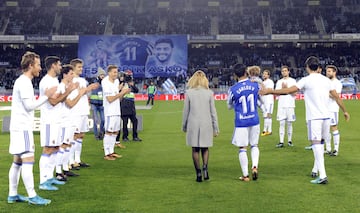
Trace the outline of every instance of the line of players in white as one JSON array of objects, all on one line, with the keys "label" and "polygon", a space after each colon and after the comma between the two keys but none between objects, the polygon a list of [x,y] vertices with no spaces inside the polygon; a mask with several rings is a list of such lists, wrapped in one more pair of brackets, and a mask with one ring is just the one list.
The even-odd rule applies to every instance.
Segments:
[{"label": "line of players in white", "polygon": [[[63,185],[69,176],[79,176],[70,170],[69,166],[77,170],[81,167],[91,166],[81,161],[81,154],[84,135],[88,130],[88,117],[90,112],[87,93],[99,87],[99,83],[88,84],[86,80],[81,77],[83,64],[82,60],[78,59],[71,60],[70,64],[62,66],[59,56],[47,56],[44,63],[48,73],[41,79],[39,86],[39,97],[36,101],[32,81],[33,77],[38,77],[41,71],[40,56],[32,52],[27,52],[22,56],[21,67],[23,73],[14,83],[10,127],[10,142],[9,151],[13,156],[13,161],[9,173],[9,190],[8,203],[27,202],[37,205],[49,205],[51,200],[42,198],[36,194],[34,187],[33,168],[35,147],[32,129],[33,130],[34,110],[39,107],[41,115],[40,139],[42,150],[42,154],[39,161],[40,179],[39,189],[53,191],[58,189],[57,185]],[[104,150],[106,160],[113,160],[121,156],[113,152],[117,134],[120,129],[120,99],[131,90],[118,82],[118,67],[109,65],[108,76],[104,78],[102,82],[103,90],[105,123]],[[29,197],[18,195],[18,188],[20,173]]]},{"label": "line of players in white", "polygon": [[[296,93],[292,94],[278,95],[278,105],[276,118],[279,123],[279,143],[275,146],[279,148],[284,147],[285,129],[287,123],[287,132],[288,146],[293,146],[292,140],[293,128],[292,123],[296,121],[295,110],[295,105]],[[331,132],[323,139],[325,142],[325,153],[331,156],[337,156],[339,152],[340,134],[338,129],[339,111],[339,107],[335,100],[330,96],[328,107],[330,112]],[[262,96],[266,111],[264,115],[264,127],[261,136],[272,135],[272,118],[274,102],[274,95],[270,94]],[[296,85],[296,80],[290,77],[289,66],[281,66],[281,72],[282,78],[277,81],[275,89],[287,88]],[[338,94],[340,95],[342,90],[342,83],[337,79],[336,74],[338,70],[336,66],[330,65],[325,68],[326,72],[326,76],[330,79],[333,86]],[[270,78],[270,70],[264,70],[262,74],[263,80],[263,87],[273,89],[274,87],[274,82]],[[333,151],[331,143],[333,138]],[[311,146],[304,148],[311,149]]]}]

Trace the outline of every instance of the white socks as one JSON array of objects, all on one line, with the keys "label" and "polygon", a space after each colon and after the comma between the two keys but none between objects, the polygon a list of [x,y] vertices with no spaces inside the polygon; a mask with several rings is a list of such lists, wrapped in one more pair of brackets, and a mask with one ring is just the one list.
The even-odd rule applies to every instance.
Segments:
[{"label": "white socks", "polygon": [[264,118],[264,132],[272,132],[272,118]]},{"label": "white socks", "polygon": [[74,141],[73,142],[72,140],[71,145],[69,156],[69,164],[71,165],[75,163],[75,157],[74,159],[76,146],[75,144],[77,143]]},{"label": "white socks", "polygon": [[110,146],[109,151],[110,149],[110,154],[114,153],[115,144],[116,142],[116,137],[118,136],[115,135],[111,135],[111,143],[109,144]]},{"label": "white socks", "polygon": [[259,156],[259,149],[257,145],[255,146],[251,146],[251,154],[252,164],[252,168],[256,167],[257,168],[258,168]]},{"label": "white socks", "polygon": [[328,132],[325,137],[324,139],[325,143],[325,147],[326,151],[330,152],[331,150],[331,134],[332,133]]},{"label": "white socks", "polygon": [[33,162],[23,162],[21,170],[21,173],[22,179],[29,197],[31,198],[36,196],[37,195],[34,188],[34,184],[33,169]]},{"label": "white socks", "polygon": [[327,177],[325,169],[324,156],[324,145],[322,144],[313,144],[312,147],[313,152],[314,156],[314,160],[317,168],[319,171],[319,177],[322,179],[326,177]]},{"label": "white socks", "polygon": [[79,138],[77,140],[76,138],[75,145],[75,161],[76,163],[80,163],[81,162],[81,158],[82,144],[83,140]]},{"label": "white socks", "polygon": [[50,171],[53,172],[53,168],[55,168],[51,166],[52,162],[51,163],[52,159],[51,155],[43,153],[40,158],[39,162],[40,178],[40,184],[44,183],[45,182],[53,176],[52,173],[50,176]]},{"label": "white socks", "polygon": [[13,162],[10,168],[9,173],[9,196],[14,196],[18,194],[18,192],[17,192],[20,175],[22,165],[17,163]]},{"label": "white socks", "polygon": [[286,123],[287,123],[287,128],[288,142],[292,141],[292,135],[293,131],[292,122],[287,122],[285,121],[287,120],[281,120],[280,122],[279,131],[280,143],[284,143],[285,131],[285,127]]},{"label": "white socks", "polygon": [[64,151],[63,157],[62,164],[63,171],[69,171],[69,160],[71,147],[66,147]]},{"label": "white socks", "polygon": [[326,151],[330,151],[332,150],[331,147],[331,135],[332,135],[334,146],[334,150],[338,152],[339,150],[340,138],[340,134],[338,130],[333,131],[332,133],[328,133],[325,139],[326,149]]},{"label": "white socks", "polygon": [[58,153],[57,151],[56,160],[56,173],[57,173],[61,174],[62,172],[63,159],[65,150],[63,149],[65,148],[60,147]]},{"label": "white socks", "polygon": [[282,120],[278,123],[280,124],[279,129],[279,131],[280,143],[284,143],[285,128],[285,123],[286,121],[284,120]]},{"label": "white socks", "polygon": [[292,135],[293,131],[292,122],[287,122],[288,128],[287,127],[288,133],[287,131],[288,136],[288,140],[289,142],[292,141]]},{"label": "white socks", "polygon": [[249,175],[248,168],[248,163],[247,150],[245,149],[240,149],[239,152],[239,160],[243,175],[245,177]]},{"label": "white socks", "polygon": [[107,134],[105,134],[103,139],[103,143],[104,151],[105,156],[111,154],[110,151],[110,147],[112,136]]},{"label": "white socks", "polygon": [[20,177],[20,173],[21,173],[22,179],[29,197],[33,197],[37,195],[36,194],[34,187],[33,168],[33,162],[26,162],[21,165],[14,162],[13,162],[9,171],[9,196],[14,196],[18,194],[18,185]]},{"label": "white socks", "polygon": [[338,130],[336,130],[332,132],[334,144],[334,150],[338,152],[339,150],[340,138],[340,134]]}]

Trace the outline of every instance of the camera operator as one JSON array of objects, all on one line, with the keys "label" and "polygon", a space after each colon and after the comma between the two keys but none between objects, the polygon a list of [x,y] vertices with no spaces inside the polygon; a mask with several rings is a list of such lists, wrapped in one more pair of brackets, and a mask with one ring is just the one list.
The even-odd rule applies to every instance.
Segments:
[{"label": "camera operator", "polygon": [[128,120],[130,119],[133,125],[132,133],[133,139],[133,141],[137,141],[138,142],[142,141],[138,136],[137,129],[138,121],[136,117],[135,100],[135,93],[138,93],[139,89],[136,87],[133,78],[132,73],[130,70],[126,70],[120,77],[120,83],[124,82],[125,86],[123,87],[126,88],[127,87],[131,89],[131,92],[125,95],[121,101],[120,105],[121,111],[121,116],[123,123],[123,130],[122,141],[126,142],[129,141],[128,136]]},{"label": "camera operator", "polygon": [[[92,111],[93,121],[94,122],[93,127],[94,134],[96,139],[98,140],[102,140],[105,131],[104,128],[104,117],[103,98],[101,82],[103,78],[104,78],[106,74],[104,70],[103,69],[99,67],[98,70],[96,79],[94,79],[94,82],[97,82],[101,85],[96,89],[91,91],[90,100],[91,107]],[[98,123],[100,127],[98,130]]]}]

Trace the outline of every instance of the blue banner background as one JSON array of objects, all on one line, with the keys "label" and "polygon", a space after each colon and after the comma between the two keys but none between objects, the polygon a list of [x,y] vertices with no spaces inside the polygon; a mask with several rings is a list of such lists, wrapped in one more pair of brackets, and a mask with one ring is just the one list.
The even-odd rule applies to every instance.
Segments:
[{"label": "blue banner background", "polygon": [[[143,77],[150,78],[159,76],[162,77],[186,76],[187,68],[187,35],[144,35],[124,36],[126,35],[108,36],[79,36],[78,57],[84,61],[83,77],[93,77],[97,75],[98,66],[106,70],[107,66],[111,64],[117,65],[120,71],[131,70],[133,73],[134,77]],[[163,46],[154,44],[159,40],[166,41],[172,40],[173,47],[166,50],[166,45],[171,46],[165,42]]]}]

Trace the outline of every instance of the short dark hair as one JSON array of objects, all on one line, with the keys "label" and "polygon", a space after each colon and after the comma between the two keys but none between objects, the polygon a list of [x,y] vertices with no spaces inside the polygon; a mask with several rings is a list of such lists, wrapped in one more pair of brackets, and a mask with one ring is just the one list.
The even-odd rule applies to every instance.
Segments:
[{"label": "short dark hair", "polygon": [[281,68],[281,70],[285,68],[289,71],[290,71],[290,70],[289,66],[285,65],[282,65]]},{"label": "short dark hair", "polygon": [[167,38],[160,38],[162,39],[158,39],[155,43],[155,46],[160,43],[166,43],[170,44],[171,48],[175,47],[174,46],[173,41],[171,39]]},{"label": "short dark hair", "polygon": [[107,68],[107,72],[108,72],[113,69],[118,69],[118,66],[114,65],[109,65]]},{"label": "short dark hair", "polygon": [[241,77],[246,75],[247,71],[246,73],[246,66],[245,66],[242,64],[238,63],[234,65],[233,68],[233,72],[237,77]]},{"label": "short dark hair", "polygon": [[22,56],[21,63],[21,68],[23,71],[27,71],[30,65],[34,65],[35,61],[35,58],[41,59],[39,58],[41,57],[37,54],[33,52],[28,51]]},{"label": "short dark hair", "polygon": [[83,61],[81,59],[77,58],[73,59],[70,61],[70,63],[71,65],[75,67],[77,63],[78,64],[83,64]]},{"label": "short dark hair", "polygon": [[269,76],[271,76],[271,73],[269,69],[264,69],[263,72],[264,74],[265,72],[268,73]]},{"label": "short dark hair", "polygon": [[50,69],[53,64],[58,62],[59,60],[60,62],[60,58],[56,56],[47,56],[45,59],[45,67],[48,71]]},{"label": "short dark hair", "polygon": [[308,67],[310,70],[315,71],[320,67],[320,62],[318,58],[314,56],[311,56],[307,58],[305,62],[305,67]]},{"label": "short dark hair", "polygon": [[62,80],[64,76],[64,74],[68,74],[72,69],[73,71],[73,66],[69,64],[65,64],[67,65],[63,65],[59,76],[59,80]]},{"label": "short dark hair", "polygon": [[325,69],[329,69],[327,68],[333,69],[334,72],[337,72],[338,70],[338,68],[334,65],[327,65]]}]

